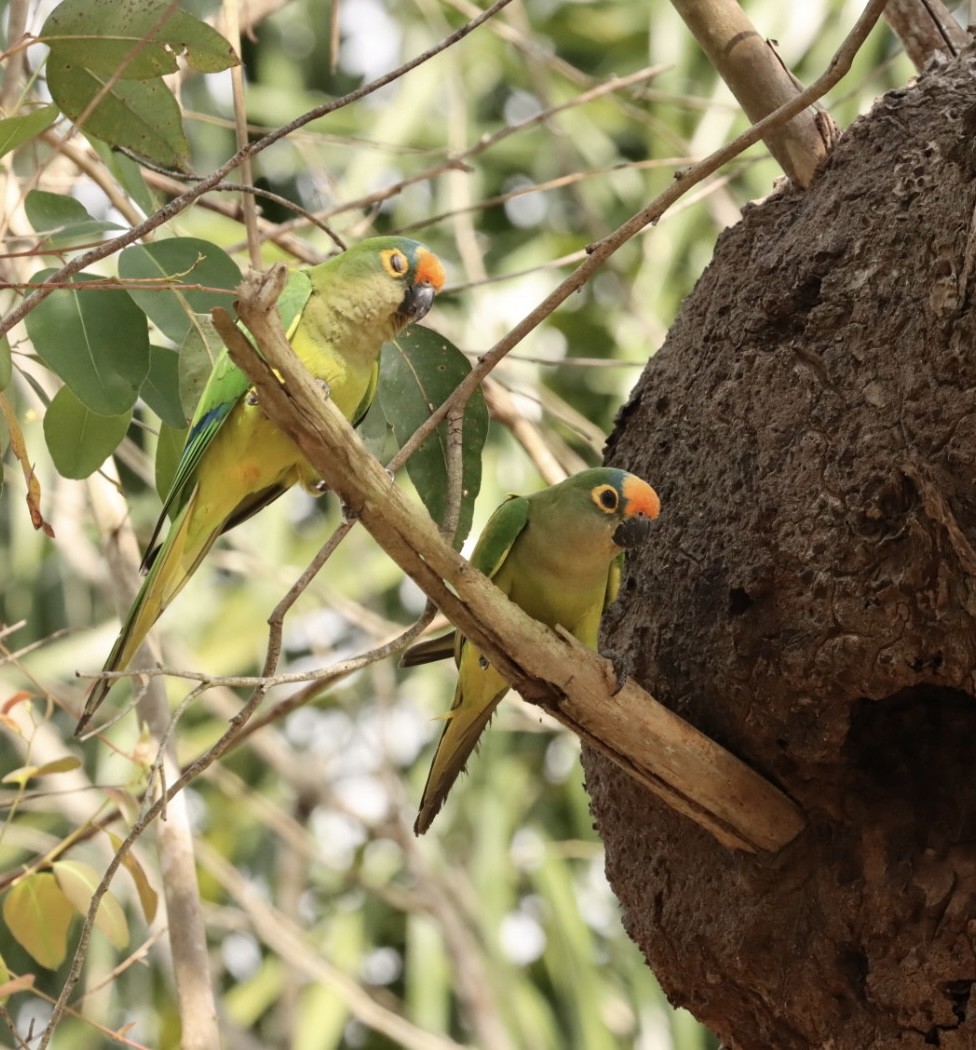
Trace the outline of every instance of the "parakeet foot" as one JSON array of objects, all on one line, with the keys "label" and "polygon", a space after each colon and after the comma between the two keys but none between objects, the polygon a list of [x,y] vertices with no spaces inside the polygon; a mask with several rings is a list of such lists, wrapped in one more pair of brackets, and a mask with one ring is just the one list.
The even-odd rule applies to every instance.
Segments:
[{"label": "parakeet foot", "polygon": [[618,693],[624,686],[627,680],[633,673],[633,662],[628,653],[623,653],[613,650],[607,650],[600,653],[611,663],[614,674],[614,687],[611,695]]}]

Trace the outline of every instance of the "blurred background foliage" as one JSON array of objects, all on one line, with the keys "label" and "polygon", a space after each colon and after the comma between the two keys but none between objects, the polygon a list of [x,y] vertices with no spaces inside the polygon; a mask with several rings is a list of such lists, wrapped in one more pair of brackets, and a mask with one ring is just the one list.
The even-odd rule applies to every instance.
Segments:
[{"label": "blurred background foliage", "polygon": [[[449,1046],[433,1034],[487,1050],[711,1050],[717,1043],[684,1012],[672,1010],[624,932],[586,804],[576,740],[512,696],[502,706],[476,758],[427,837],[419,841],[408,831],[453,685],[453,668],[431,666],[406,674],[378,662],[255,735],[190,788],[204,900],[228,1046],[309,1049]],[[665,0],[518,0],[488,25],[386,89],[297,132],[255,159],[256,184],[315,213],[349,242],[373,233],[410,231],[447,261],[450,283],[426,322],[474,357],[485,351],[550,290],[594,241],[646,204],[681,168],[731,138],[746,121],[677,15]],[[515,350],[494,375],[513,398],[514,411],[492,424],[473,534],[506,492],[539,488],[546,461],[570,472],[597,462],[615,414],[711,255],[716,237],[747,202],[770,192],[780,172],[759,146],[710,180],[632,243]],[[73,675],[99,668],[118,629],[117,613],[83,483],[58,478],[46,451],[35,385],[52,389],[20,328],[10,338],[18,373],[11,390],[56,539],[34,531],[24,507],[24,479],[8,453],[0,509],[1,644],[0,701],[29,690],[31,730],[0,734],[0,769],[82,750],[68,740],[85,686]],[[437,41],[477,11],[468,0],[263,0],[242,9],[254,22],[241,48],[247,75],[247,118],[254,136],[389,70]],[[222,541],[159,626],[167,665],[227,675],[255,674],[264,658],[269,612],[341,519],[335,502],[294,492]],[[353,530],[286,620],[284,672],[325,666],[375,645],[419,613],[423,598],[361,530]],[[133,713],[86,746],[84,771],[45,778],[33,799],[12,808],[16,787],[8,786],[0,871],[15,871],[143,778],[145,757]],[[178,1029],[164,938],[107,982],[120,957],[96,933],[86,969],[86,1013],[146,1046],[176,1046]],[[130,223],[77,163],[39,142],[6,158],[4,282],[15,284],[55,258],[23,257],[21,194],[30,187],[74,195],[95,217]],[[745,10],[802,82],[818,76],[862,8],[860,2],[747,0]],[[196,173],[207,173],[235,150],[229,76],[193,74],[178,83]],[[913,73],[892,35],[880,25],[826,107],[842,127]],[[141,406],[116,461],[134,525],[144,541],[159,510],[152,466],[159,421]],[[246,266],[245,234],[231,192],[178,216],[162,233],[214,240]],[[262,249],[264,261],[320,258],[332,248],[327,236],[280,203],[262,201],[263,217],[279,224]],[[179,726],[180,756],[188,760],[214,741],[242,694],[216,687],[190,707]],[[40,968],[3,932],[0,950],[12,972],[36,971],[39,995],[11,998],[9,1012],[21,1033],[44,1015],[63,975]],[[53,1044],[78,1050],[104,1045],[104,1035],[83,1020],[67,1019]],[[44,98],[43,46],[30,48],[31,97]],[[96,837],[72,853],[104,869],[109,844]],[[36,31],[53,4],[31,5],[28,27]],[[131,910],[134,940],[159,937]],[[170,180],[148,173],[158,207]],[[199,17],[220,18],[214,4],[187,3]],[[649,477],[664,498],[681,479]],[[403,1017],[420,1043],[381,1021]],[[616,77],[628,85],[575,102]],[[132,887],[120,874],[114,889],[131,907]],[[526,427],[552,461],[525,448]],[[18,292],[0,289],[4,312],[16,304]],[[167,685],[175,702],[189,687],[174,678]],[[155,880],[153,855],[146,844],[139,855]],[[75,149],[95,157],[80,135]]]}]

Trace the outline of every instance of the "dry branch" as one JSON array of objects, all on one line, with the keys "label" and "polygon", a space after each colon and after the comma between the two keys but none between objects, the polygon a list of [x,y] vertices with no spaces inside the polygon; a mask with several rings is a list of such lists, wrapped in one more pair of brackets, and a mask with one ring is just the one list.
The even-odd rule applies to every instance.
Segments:
[{"label": "dry branch", "polygon": [[968,34],[941,0],[889,0],[884,12],[884,18],[900,40],[916,69],[922,71],[936,56],[955,57],[969,44]]},{"label": "dry branch", "polygon": [[283,266],[266,275],[251,273],[243,283],[237,310],[263,349],[263,360],[243,338],[227,342],[230,355],[252,380],[265,413],[293,439],[331,487],[392,558],[466,635],[472,638],[522,696],[544,708],[593,747],[599,749],[676,810],[689,817],[727,846],[749,851],[779,849],[801,831],[805,820],[794,803],[750,768],[675,715],[628,679],[619,690],[612,663],[528,617],[441,539],[427,512],[407,501],[384,468],[367,451],[339,410],[323,399],[317,385],[290,350],[274,306],[286,276]]},{"label": "dry branch", "polygon": [[[736,0],[672,0],[673,5],[696,38],[716,70],[733,93],[750,120],[755,123],[800,94],[797,82],[783,64],[770,43],[759,34]],[[767,132],[763,140],[786,175],[800,186],[808,186],[816,169],[829,153],[831,136],[825,135],[825,127],[812,109],[806,109],[787,122]]]}]

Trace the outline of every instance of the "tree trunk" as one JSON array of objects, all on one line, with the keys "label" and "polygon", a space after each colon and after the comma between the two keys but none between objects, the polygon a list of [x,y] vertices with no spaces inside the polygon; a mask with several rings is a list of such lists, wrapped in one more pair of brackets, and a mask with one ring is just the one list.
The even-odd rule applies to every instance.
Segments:
[{"label": "tree trunk", "polygon": [[716,255],[618,420],[607,461],[644,475],[662,495],[663,510],[654,540],[631,558],[621,601],[606,617],[604,648],[631,655],[633,674],[652,694],[777,783],[804,807],[810,826],[778,855],[735,854],[668,809],[592,750],[584,753],[588,789],[626,925],[669,995],[740,1050],[863,1050],[976,1047],[976,1012],[969,1003],[976,972],[976,483],[976,320],[972,306],[976,252],[976,57],[971,55],[884,98],[849,130],[807,192],[789,189],[752,208],[720,239]]}]

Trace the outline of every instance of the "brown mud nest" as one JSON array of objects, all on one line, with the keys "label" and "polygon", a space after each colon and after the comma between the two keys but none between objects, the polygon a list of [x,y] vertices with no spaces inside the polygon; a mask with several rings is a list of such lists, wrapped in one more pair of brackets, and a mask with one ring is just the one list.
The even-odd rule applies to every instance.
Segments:
[{"label": "brown mud nest", "polygon": [[663,512],[653,540],[631,558],[621,602],[608,614],[602,643],[632,660],[631,672],[653,695],[778,784],[802,806],[810,823],[798,839],[774,856],[733,853],[655,799],[595,752],[584,752],[588,788],[625,924],[673,1001],[687,1006],[730,1046],[744,1050],[976,1048],[976,953],[976,223],[976,57],[970,55],[882,99],[846,133],[808,192],[789,189],[753,207],[720,240],[714,258],[621,414],[606,460],[647,477],[662,495]]}]

